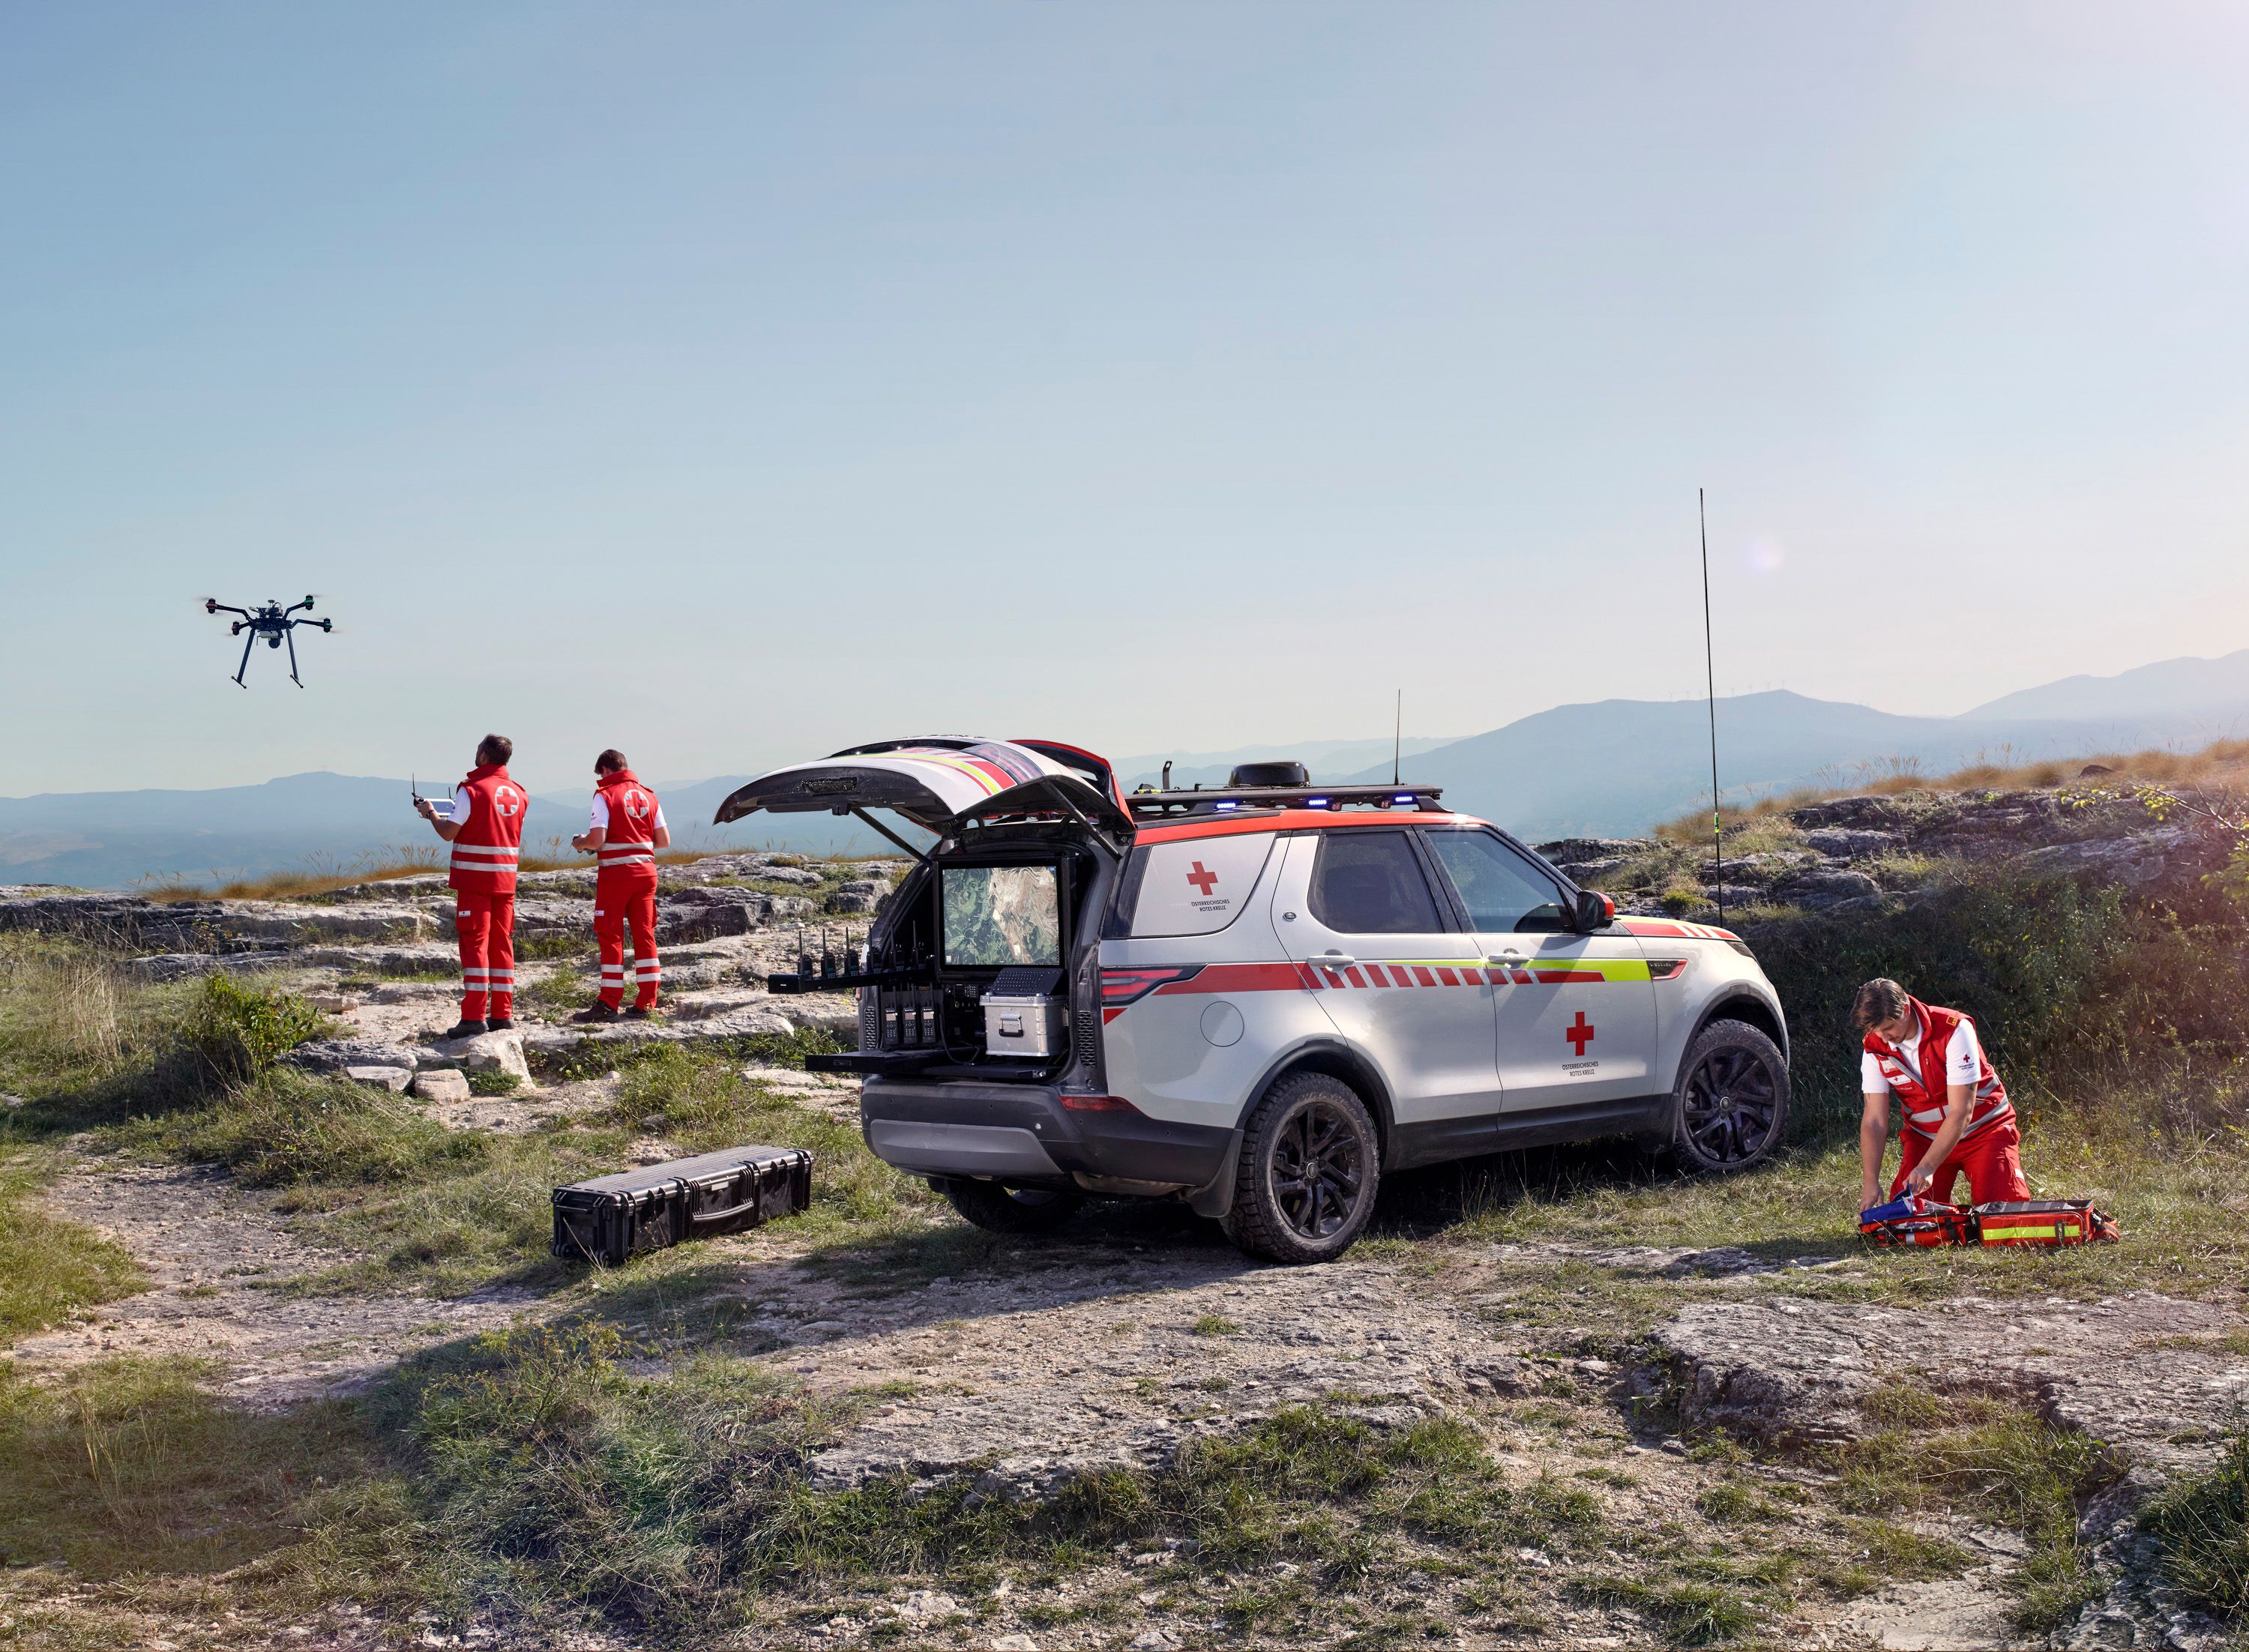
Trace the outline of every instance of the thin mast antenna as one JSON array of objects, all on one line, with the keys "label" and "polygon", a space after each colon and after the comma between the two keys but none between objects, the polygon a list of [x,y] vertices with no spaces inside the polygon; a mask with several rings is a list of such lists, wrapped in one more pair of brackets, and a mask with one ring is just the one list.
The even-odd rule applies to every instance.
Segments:
[{"label": "thin mast antenna", "polygon": [[1709,714],[1713,799],[1713,832],[1717,910],[1722,929],[1725,923],[1722,833],[1715,711],[1714,648],[1712,639],[1706,510],[1703,490],[1698,487],[1698,524],[1700,529],[1702,587],[1706,638],[1706,695]]},{"label": "thin mast antenna", "polygon": [[1397,690],[1397,696],[1393,737],[1393,788],[1400,783],[1400,778],[1402,750],[1402,687]]}]

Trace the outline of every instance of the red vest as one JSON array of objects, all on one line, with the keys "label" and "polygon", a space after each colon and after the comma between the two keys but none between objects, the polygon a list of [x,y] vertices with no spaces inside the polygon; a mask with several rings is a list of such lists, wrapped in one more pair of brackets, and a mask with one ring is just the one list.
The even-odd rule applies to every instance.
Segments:
[{"label": "red vest", "polygon": [[659,809],[658,799],[628,769],[612,772],[601,782],[597,794],[607,803],[609,823],[602,845],[599,847],[599,874],[604,876],[627,874],[652,879],[657,872],[653,837]]},{"label": "red vest", "polygon": [[[1943,1121],[1949,1101],[1947,1053],[1953,1033],[1962,1023],[1973,1020],[1961,1012],[1908,999],[1922,1029],[1917,1050],[1922,1069],[1918,1073],[1896,1047],[1870,1030],[1864,1035],[1863,1050],[1875,1056],[1886,1080],[1900,1098],[1906,1112],[1901,1125],[1925,1139],[1933,1139]],[[1978,1069],[1970,1116],[1961,1138],[1964,1141],[1986,1127],[2012,1115],[2012,1103],[1978,1038]]]},{"label": "red vest", "polygon": [[512,895],[515,892],[519,856],[527,798],[509,776],[505,765],[483,765],[471,771],[462,784],[470,798],[469,813],[450,844],[450,886],[459,892],[488,895]]}]

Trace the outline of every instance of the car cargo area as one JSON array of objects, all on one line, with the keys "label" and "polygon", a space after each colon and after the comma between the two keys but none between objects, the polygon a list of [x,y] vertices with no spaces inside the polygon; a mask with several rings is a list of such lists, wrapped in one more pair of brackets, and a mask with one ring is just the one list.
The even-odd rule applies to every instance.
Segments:
[{"label": "car cargo area", "polygon": [[1055,828],[1018,827],[980,833],[973,847],[934,858],[911,873],[870,935],[863,973],[848,980],[859,987],[858,1052],[814,1058],[818,1069],[896,1076],[921,1073],[1049,1083],[1069,1066],[1082,1039],[1090,1048],[1096,1016],[1089,1013],[1083,1031],[1072,1010],[1072,956],[1098,929],[1090,908],[1108,885],[1097,857]]}]

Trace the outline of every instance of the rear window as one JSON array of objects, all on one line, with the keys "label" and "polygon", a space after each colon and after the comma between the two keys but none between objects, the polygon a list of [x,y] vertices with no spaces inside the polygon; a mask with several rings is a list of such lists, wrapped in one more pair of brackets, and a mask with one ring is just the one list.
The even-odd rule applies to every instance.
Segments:
[{"label": "rear window", "polygon": [[1310,882],[1310,904],[1313,915],[1328,929],[1345,934],[1429,934],[1441,929],[1434,899],[1413,849],[1404,833],[1355,829],[1324,833]]},{"label": "rear window", "polygon": [[1198,936],[1223,930],[1239,916],[1261,876],[1274,840],[1273,833],[1252,833],[1147,845],[1136,849],[1127,875],[1126,892],[1134,897],[1129,934],[1134,937]]},{"label": "rear window", "polygon": [[1045,866],[1021,867],[948,867],[940,874],[945,961],[948,966],[1005,968],[1019,965],[1058,965],[1062,963],[1059,890],[1056,867]]}]

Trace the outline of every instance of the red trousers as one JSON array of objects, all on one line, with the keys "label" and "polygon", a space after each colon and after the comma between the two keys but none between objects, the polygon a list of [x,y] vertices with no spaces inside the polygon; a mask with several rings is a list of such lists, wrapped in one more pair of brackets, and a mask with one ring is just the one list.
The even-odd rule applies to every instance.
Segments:
[{"label": "red trousers", "polygon": [[457,891],[457,929],[463,980],[461,1016],[464,1020],[511,1019],[514,982],[512,937],[514,895],[481,895]]},{"label": "red trousers", "polygon": [[[1965,1173],[1972,1203],[2028,1200],[2032,1196],[2021,1169],[2019,1155],[2019,1133],[2012,1116],[1988,1126],[1957,1146],[1933,1176],[1926,1193],[1930,1199],[1951,1203],[1956,1176]],[[1922,1160],[1930,1142],[1913,1130],[1901,1131],[1902,1164],[1889,1193],[1893,1200],[1902,1196],[1906,1177]]]},{"label": "red trousers", "polygon": [[597,876],[594,926],[599,948],[601,976],[600,999],[613,1008],[621,1006],[624,983],[624,947],[626,929],[630,928],[637,1008],[652,1008],[657,1002],[661,974],[655,935],[657,876],[653,866]]}]

